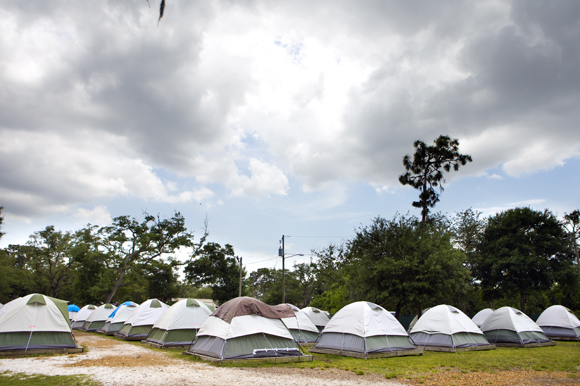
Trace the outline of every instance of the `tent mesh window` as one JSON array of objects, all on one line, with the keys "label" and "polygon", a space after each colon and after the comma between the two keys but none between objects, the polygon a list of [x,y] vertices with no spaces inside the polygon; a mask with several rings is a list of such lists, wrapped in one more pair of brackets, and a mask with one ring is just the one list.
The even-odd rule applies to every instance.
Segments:
[{"label": "tent mesh window", "polygon": [[265,334],[255,334],[229,339],[226,341],[218,337],[210,336],[205,336],[199,337],[195,343],[190,347],[189,352],[221,359],[234,359],[255,358],[254,350],[259,350],[257,355],[264,357],[268,352],[268,356],[294,356],[296,347],[293,340]]},{"label": "tent mesh window", "polygon": [[542,343],[551,341],[543,333],[532,331],[527,331],[518,333],[514,331],[508,330],[492,330],[484,332],[484,333],[489,342],[493,344],[498,343],[515,343],[519,344],[538,343]]}]

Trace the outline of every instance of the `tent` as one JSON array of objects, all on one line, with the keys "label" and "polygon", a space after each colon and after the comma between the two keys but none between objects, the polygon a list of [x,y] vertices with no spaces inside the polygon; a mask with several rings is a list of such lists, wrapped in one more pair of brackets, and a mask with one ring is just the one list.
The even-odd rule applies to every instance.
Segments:
[{"label": "tent", "polygon": [[83,325],[86,320],[97,307],[93,305],[86,305],[80,309],[77,313],[74,319],[70,320],[72,321],[72,329],[82,329]]},{"label": "tent", "polygon": [[73,336],[68,314],[67,302],[39,294],[29,294],[29,295],[16,299],[6,304],[0,311],[0,353],[11,353],[73,352],[82,352],[82,347],[77,346]]},{"label": "tent", "polygon": [[314,307],[306,307],[301,310],[311,319],[311,321],[315,324],[319,331],[322,331],[329,321],[330,319],[328,313],[324,311],[318,309]]},{"label": "tent", "polygon": [[294,338],[295,342],[302,344],[310,344],[316,342],[319,336],[319,330],[305,313],[303,312],[297,307],[291,304],[287,304],[292,308],[296,317],[284,318],[282,320]]},{"label": "tent", "polygon": [[167,309],[156,322],[144,342],[159,348],[174,346],[188,346],[192,344],[200,328],[212,312],[204,303],[199,300],[193,299],[182,299]]},{"label": "tent", "polygon": [[560,305],[553,305],[545,310],[539,317],[536,322],[536,323],[543,331],[546,336],[552,339],[559,340],[571,340],[580,341],[580,320],[567,308]]},{"label": "tent", "polygon": [[[411,321],[407,329],[407,331],[409,331],[410,332],[419,319],[420,318],[418,314],[411,320]],[[422,309],[421,314],[422,315],[430,309],[429,306],[428,308]]]},{"label": "tent", "polygon": [[199,330],[196,340],[184,354],[194,355],[205,360],[218,362],[242,359],[260,359],[266,361],[312,361],[312,356],[303,354],[297,346],[292,335],[281,319],[294,317],[294,312],[290,306],[286,305],[270,306],[256,299],[249,297],[238,297],[225,303],[213,312]]},{"label": "tent", "polygon": [[105,323],[97,332],[108,335],[113,335],[121,329],[124,325],[127,320],[137,308],[139,304],[129,301],[124,303],[119,306],[110,314]]},{"label": "tent", "polygon": [[107,303],[100,306],[95,309],[87,318],[84,323],[81,329],[85,331],[96,331],[100,329],[105,323],[110,314],[114,311],[114,305]]},{"label": "tent", "polygon": [[156,299],[149,299],[138,306],[119,331],[114,334],[117,337],[127,340],[140,340],[145,339],[159,317],[168,309],[168,305]]},{"label": "tent", "polygon": [[74,304],[70,304],[72,305],[68,305],[69,319],[72,320],[75,318],[78,312],[80,309],[81,308]]},{"label": "tent", "polygon": [[499,346],[532,347],[554,345],[555,343],[550,340],[543,332],[543,331],[535,322],[522,312],[512,307],[503,307],[494,311],[486,320],[481,327],[481,329],[489,341]]},{"label": "tent", "polygon": [[487,318],[488,316],[492,314],[494,310],[490,308],[485,308],[476,313],[472,319],[473,322],[480,328]]},{"label": "tent", "polygon": [[422,347],[429,351],[450,351],[455,352],[460,351],[483,350],[496,349],[494,345],[490,344],[482,332],[469,317],[460,310],[452,306],[446,305],[438,305],[427,310],[419,319],[410,331],[410,335],[415,344]]},{"label": "tent", "polygon": [[382,307],[373,303],[363,301],[359,301],[346,306],[337,312],[324,328],[318,341],[310,350],[311,352],[333,354],[363,358],[372,358],[409,355],[422,355],[424,349],[418,349],[412,342],[404,328],[393,315]]}]

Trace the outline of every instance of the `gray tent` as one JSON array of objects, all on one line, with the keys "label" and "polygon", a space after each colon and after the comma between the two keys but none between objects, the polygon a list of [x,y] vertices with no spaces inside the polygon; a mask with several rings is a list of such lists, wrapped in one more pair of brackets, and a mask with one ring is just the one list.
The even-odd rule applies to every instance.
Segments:
[{"label": "gray tent", "polygon": [[194,355],[206,360],[221,362],[225,360],[250,359],[276,360],[281,357],[284,361],[311,361],[312,357],[303,354],[297,346],[292,335],[281,319],[294,317],[294,312],[289,305],[269,306],[256,299],[248,297],[238,297],[223,304],[209,317],[198,332],[196,341],[185,354]]},{"label": "gray tent", "polygon": [[536,322],[543,331],[545,335],[552,339],[559,340],[569,340],[580,341],[580,320],[566,307],[559,305],[553,305],[545,310],[539,317]]},{"label": "gray tent", "polygon": [[512,307],[503,307],[494,311],[485,321],[481,328],[489,342],[493,343],[499,346],[530,347],[553,345],[555,344],[545,335],[540,327],[535,322],[522,312]]}]

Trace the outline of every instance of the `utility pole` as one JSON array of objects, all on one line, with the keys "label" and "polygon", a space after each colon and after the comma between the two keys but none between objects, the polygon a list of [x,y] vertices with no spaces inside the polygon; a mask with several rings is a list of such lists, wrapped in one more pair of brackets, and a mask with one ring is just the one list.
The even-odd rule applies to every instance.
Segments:
[{"label": "utility pole", "polygon": [[239,295],[237,296],[241,297],[242,291],[242,257],[235,256],[236,260],[238,260],[240,268],[239,269]]},{"label": "utility pole", "polygon": [[282,258],[282,280],[282,285],[283,291],[282,300],[282,304],[286,304],[285,295],[285,254],[284,239],[284,235],[282,235],[282,241],[281,239],[282,244],[281,248],[279,250],[279,254]]}]

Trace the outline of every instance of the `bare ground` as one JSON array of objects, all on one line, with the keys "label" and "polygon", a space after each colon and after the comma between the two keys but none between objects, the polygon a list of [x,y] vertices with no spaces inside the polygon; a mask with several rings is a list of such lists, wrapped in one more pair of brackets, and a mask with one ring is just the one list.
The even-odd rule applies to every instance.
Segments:
[{"label": "bare ground", "polygon": [[302,385],[315,383],[335,386],[368,385],[456,385],[580,385],[580,378],[570,378],[568,373],[559,372],[511,371],[500,371],[492,373],[478,372],[463,373],[450,371],[409,379],[388,380],[378,374],[358,375],[349,371],[316,368],[296,369],[285,367],[257,368],[235,368],[217,367],[203,363],[175,359],[162,352],[153,351],[146,347],[119,341],[88,333],[74,332],[78,342],[88,348],[88,352],[81,354],[46,356],[28,358],[0,359],[0,372],[8,371],[16,373],[60,375],[86,374],[104,385],[137,385],[141,386],[158,385],[249,385],[253,386],[269,384]]}]

